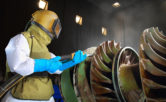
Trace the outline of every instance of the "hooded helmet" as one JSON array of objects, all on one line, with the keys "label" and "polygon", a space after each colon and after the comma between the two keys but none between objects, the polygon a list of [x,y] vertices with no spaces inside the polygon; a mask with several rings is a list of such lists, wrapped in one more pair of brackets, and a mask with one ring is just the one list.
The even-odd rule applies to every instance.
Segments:
[{"label": "hooded helmet", "polygon": [[61,25],[60,21],[57,14],[55,12],[48,10],[39,10],[37,11],[32,14],[32,18],[31,23],[37,25],[39,27],[49,35],[52,40],[55,36],[57,39],[60,34],[62,28]]}]

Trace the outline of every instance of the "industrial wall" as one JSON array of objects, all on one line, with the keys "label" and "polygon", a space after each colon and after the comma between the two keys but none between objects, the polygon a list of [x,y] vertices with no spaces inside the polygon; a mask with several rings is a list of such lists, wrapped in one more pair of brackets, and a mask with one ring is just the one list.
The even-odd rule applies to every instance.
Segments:
[{"label": "industrial wall", "polygon": [[[116,0],[47,0],[49,3],[49,9],[54,11],[58,14],[62,24],[62,30],[61,34],[58,39],[54,39],[52,43],[49,47],[50,51],[58,55],[68,54],[75,51],[79,49],[83,50],[89,47],[97,46],[104,41],[109,40],[114,40],[121,43],[122,47],[126,46],[130,46],[138,51],[139,39],[141,32],[145,29],[154,26],[158,26],[161,30],[166,31],[166,0],[118,0],[121,5],[119,8],[113,8],[112,3]],[[37,4],[38,0],[5,0],[1,5],[1,9],[0,20],[1,18],[0,28],[1,32],[0,43],[0,75],[4,75],[5,69],[5,64],[6,58],[4,50],[10,38],[23,31],[27,22],[31,19],[31,14],[39,9]],[[75,23],[75,15],[79,15],[83,17],[83,25],[81,26]],[[107,29],[107,36],[101,35],[101,28],[104,27]]]}]

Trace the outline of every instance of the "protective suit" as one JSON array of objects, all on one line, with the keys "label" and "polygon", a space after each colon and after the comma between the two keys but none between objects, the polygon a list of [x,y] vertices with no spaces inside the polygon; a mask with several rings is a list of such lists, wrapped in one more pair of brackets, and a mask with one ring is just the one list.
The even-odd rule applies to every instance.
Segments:
[{"label": "protective suit", "polygon": [[13,88],[8,92],[2,100],[2,102],[54,102],[54,98],[53,97],[54,91],[52,81],[50,77],[49,78],[50,74],[58,74],[62,73],[65,69],[69,68],[81,62],[86,59],[86,55],[83,54],[80,50],[75,53],[73,60],[64,63],[60,61],[61,57],[60,56],[56,56],[50,52],[49,51],[47,47],[47,45],[51,43],[51,41],[54,37],[58,38],[59,34],[60,34],[61,28],[60,22],[57,15],[53,12],[48,10],[39,10],[32,14],[32,18],[31,25],[28,29],[27,31],[21,33],[10,39],[10,40],[5,50],[7,59],[7,63],[11,72],[15,72],[22,75],[23,76],[27,76],[22,80]]}]

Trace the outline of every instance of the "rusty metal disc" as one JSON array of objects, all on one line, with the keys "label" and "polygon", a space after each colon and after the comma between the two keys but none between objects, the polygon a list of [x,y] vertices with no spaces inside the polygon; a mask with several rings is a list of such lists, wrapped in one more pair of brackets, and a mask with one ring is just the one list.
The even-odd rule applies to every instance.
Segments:
[{"label": "rusty metal disc", "polygon": [[112,81],[112,62],[115,54],[117,53],[120,48],[120,44],[113,41],[107,41],[105,42],[104,42],[97,47],[96,52],[93,56],[92,58],[90,72],[90,83],[92,92],[95,98],[96,102],[117,102],[117,97],[116,97]]}]

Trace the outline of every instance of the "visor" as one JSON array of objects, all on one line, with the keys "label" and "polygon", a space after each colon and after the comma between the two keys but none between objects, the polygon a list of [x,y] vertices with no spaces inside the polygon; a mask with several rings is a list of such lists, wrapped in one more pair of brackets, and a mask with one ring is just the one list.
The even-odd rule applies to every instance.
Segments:
[{"label": "visor", "polygon": [[54,34],[56,38],[58,38],[62,29],[61,24],[59,19],[56,19],[53,24],[52,28],[53,34]]},{"label": "visor", "polygon": [[54,37],[58,38],[60,34],[61,30],[62,29],[61,24],[59,19],[56,19],[53,24],[52,27],[52,33],[50,32],[44,27],[40,24],[34,21],[31,21],[31,24],[34,24],[38,26],[39,27],[49,35],[52,40]]}]

